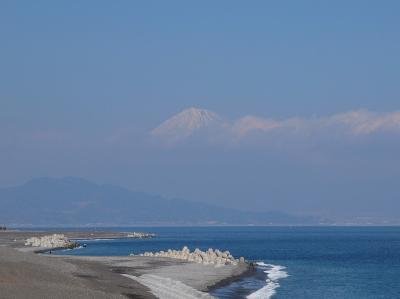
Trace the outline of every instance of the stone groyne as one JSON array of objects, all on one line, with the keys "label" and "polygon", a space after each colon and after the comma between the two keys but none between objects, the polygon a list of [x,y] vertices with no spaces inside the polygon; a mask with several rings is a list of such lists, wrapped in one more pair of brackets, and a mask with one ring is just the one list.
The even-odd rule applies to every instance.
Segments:
[{"label": "stone groyne", "polygon": [[25,244],[25,246],[39,247],[50,248],[74,248],[79,246],[79,244],[70,240],[67,238],[62,234],[54,234],[52,235],[47,235],[40,237],[33,237],[26,239]]},{"label": "stone groyne", "polygon": [[[229,251],[223,251],[216,249],[209,248],[207,251],[202,251],[197,248],[191,253],[190,250],[187,246],[183,246],[182,250],[171,250],[155,252],[146,252],[142,254],[139,254],[139,256],[154,257],[165,257],[179,259],[202,264],[227,265],[237,265],[240,263],[245,263],[245,259],[242,257],[236,259],[231,255]],[[132,253],[131,256],[135,256]]]}]

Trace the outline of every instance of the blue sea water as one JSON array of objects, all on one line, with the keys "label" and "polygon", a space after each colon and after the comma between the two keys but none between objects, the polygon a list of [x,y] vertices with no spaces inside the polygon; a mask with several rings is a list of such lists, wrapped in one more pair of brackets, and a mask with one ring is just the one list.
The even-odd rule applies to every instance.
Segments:
[{"label": "blue sea water", "polygon": [[[197,247],[201,249],[216,248],[229,251],[236,257],[243,256],[248,260],[265,263],[265,266],[259,266],[254,276],[247,277],[228,286],[213,291],[212,295],[221,298],[244,298],[262,288],[267,289],[259,298],[271,296],[276,299],[291,298],[303,299],[344,298],[355,299],[400,298],[400,227],[163,227],[145,228],[114,228],[109,230],[124,231],[143,231],[156,233],[157,237],[153,239],[141,240],[130,239],[85,241],[87,248],[59,252],[60,254],[79,255],[127,255],[131,253],[139,254],[145,251],[157,251],[169,249],[180,249],[186,244],[192,251]],[[269,273],[272,280],[267,281]]]}]

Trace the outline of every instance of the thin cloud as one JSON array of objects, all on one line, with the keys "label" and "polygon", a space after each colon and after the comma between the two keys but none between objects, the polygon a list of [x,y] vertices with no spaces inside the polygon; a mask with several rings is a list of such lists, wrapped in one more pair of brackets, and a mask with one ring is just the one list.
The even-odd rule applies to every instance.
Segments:
[{"label": "thin cloud", "polygon": [[[198,109],[193,113],[195,108],[191,108],[183,111],[162,123],[162,124],[151,132],[152,136],[169,144],[177,143],[196,136],[206,137],[215,141],[217,136],[221,142],[241,142],[249,136],[255,137],[261,141],[274,139],[287,139],[313,135],[317,136],[324,135],[325,137],[331,135],[336,137],[361,136],[366,136],[381,133],[400,133],[400,112],[377,113],[362,109],[360,110],[346,112],[324,117],[298,118],[291,118],[280,120],[249,115],[242,117],[235,121],[229,121],[213,112],[205,110]],[[197,116],[202,114],[213,115],[212,121],[198,118]]]}]

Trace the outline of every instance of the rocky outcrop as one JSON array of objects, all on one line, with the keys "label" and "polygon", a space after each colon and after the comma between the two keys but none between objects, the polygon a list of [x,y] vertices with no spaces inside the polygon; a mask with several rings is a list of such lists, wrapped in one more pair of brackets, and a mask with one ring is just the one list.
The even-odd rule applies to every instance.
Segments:
[{"label": "rocky outcrop", "polygon": [[54,234],[52,235],[47,235],[40,237],[32,237],[27,239],[25,243],[25,246],[39,247],[52,248],[74,248],[78,246],[79,246],[79,244],[71,241],[62,234]]},{"label": "rocky outcrop", "polygon": [[[203,264],[226,265],[237,265],[240,263],[245,263],[245,259],[242,257],[236,259],[231,255],[229,251],[221,251],[217,249],[213,250],[214,249],[210,248],[206,251],[202,251],[197,248],[191,253],[187,246],[184,246],[182,250],[172,250],[156,252],[146,252],[142,254],[139,254],[139,256],[154,257],[165,257],[179,259]],[[131,254],[132,257],[135,254]]]}]

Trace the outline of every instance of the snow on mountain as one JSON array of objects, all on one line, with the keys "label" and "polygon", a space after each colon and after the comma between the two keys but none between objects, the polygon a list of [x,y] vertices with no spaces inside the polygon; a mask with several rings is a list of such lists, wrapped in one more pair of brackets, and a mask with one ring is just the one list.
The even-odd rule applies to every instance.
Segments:
[{"label": "snow on mountain", "polygon": [[176,140],[183,139],[190,136],[196,132],[202,129],[214,126],[222,125],[222,118],[217,114],[211,111],[204,109],[196,108],[192,107],[184,110],[181,112],[173,116],[165,121],[151,132],[152,135],[158,137],[171,139]]}]

